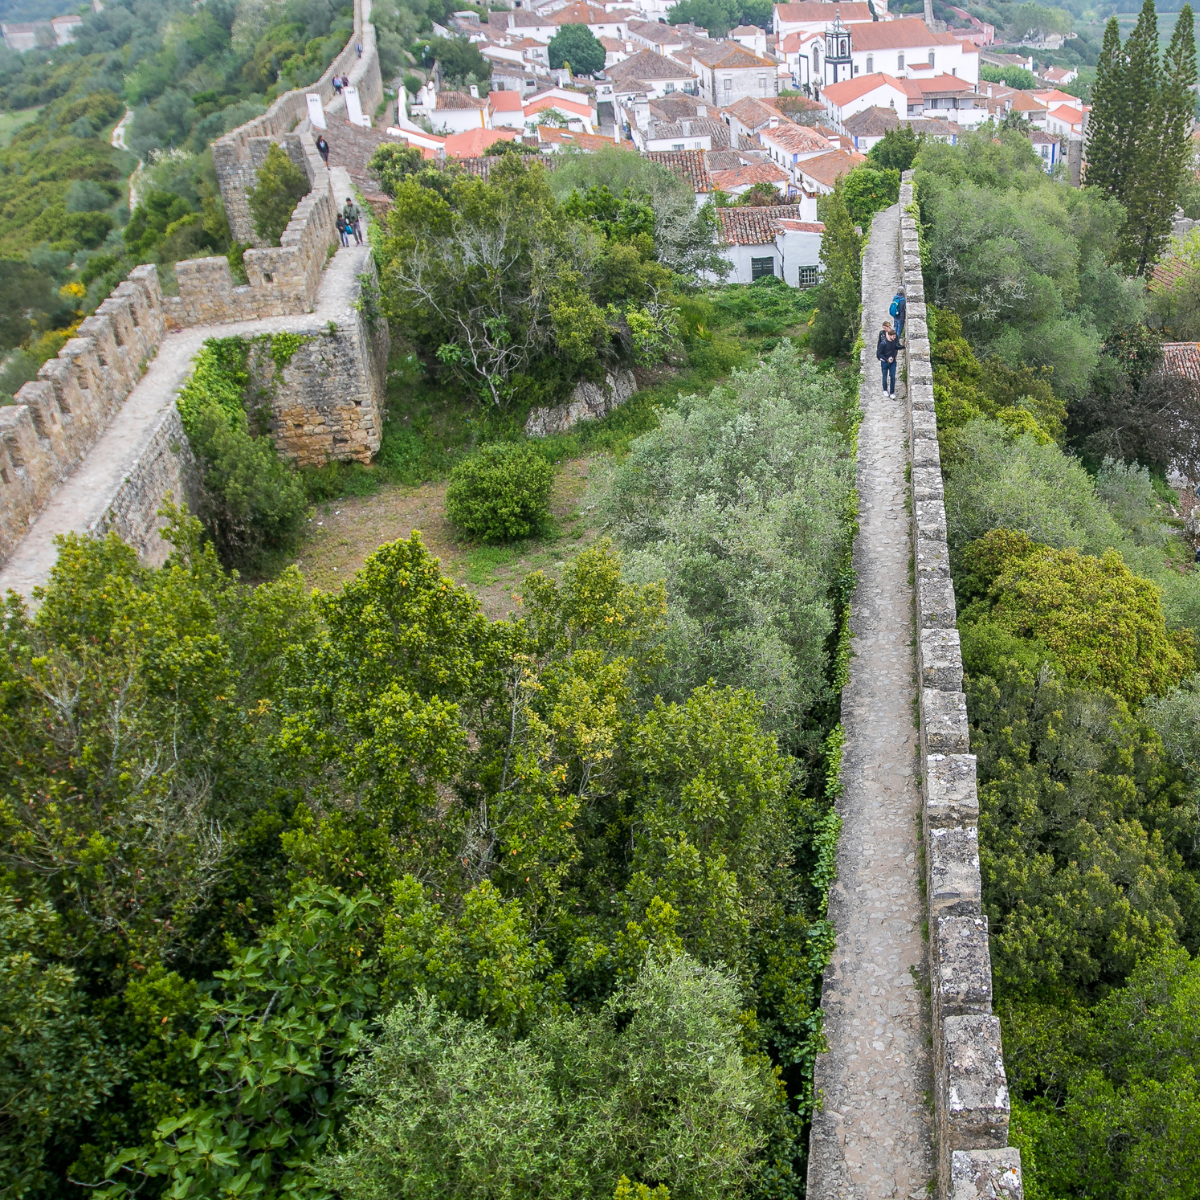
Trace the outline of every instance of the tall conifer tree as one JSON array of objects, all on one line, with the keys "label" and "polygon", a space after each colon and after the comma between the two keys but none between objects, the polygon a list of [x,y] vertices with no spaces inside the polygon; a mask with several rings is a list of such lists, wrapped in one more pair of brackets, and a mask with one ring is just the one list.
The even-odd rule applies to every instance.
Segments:
[{"label": "tall conifer tree", "polygon": [[1144,275],[1165,244],[1190,162],[1191,146],[1189,134],[1193,103],[1191,87],[1197,81],[1192,9],[1181,11],[1170,46],[1160,64],[1154,0],[1145,0],[1135,29],[1122,48],[1115,19],[1107,25],[1093,93],[1093,106],[1089,121],[1085,186],[1097,188],[1118,199],[1127,211],[1121,239],[1121,258],[1128,269]]},{"label": "tall conifer tree", "polygon": [[1123,85],[1125,70],[1125,59],[1121,44],[1117,17],[1112,17],[1106,26],[1101,53],[1097,64],[1092,107],[1088,125],[1087,162],[1084,186],[1097,188],[1111,195],[1120,193],[1122,177],[1122,151],[1129,132]]}]

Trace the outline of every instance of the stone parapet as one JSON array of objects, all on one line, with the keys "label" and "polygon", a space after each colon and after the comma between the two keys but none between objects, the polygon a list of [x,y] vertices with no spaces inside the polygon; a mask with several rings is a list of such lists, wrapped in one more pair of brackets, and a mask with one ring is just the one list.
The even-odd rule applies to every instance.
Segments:
[{"label": "stone parapet", "polygon": [[41,366],[37,378],[19,389],[13,405],[0,409],[0,562],[6,560],[57,487],[89,451],[140,378],[146,363],[157,351],[165,331],[162,295],[154,266],[142,266],[135,269],[93,315],[80,324],[79,335],[69,340],[56,357]]},{"label": "stone parapet", "polygon": [[907,417],[911,456],[912,540],[915,580],[918,685],[934,1059],[934,1092],[938,1200],[1023,1200],[1019,1151],[1008,1146],[1009,1103],[999,1021],[993,1014],[987,920],[982,911],[977,821],[979,812],[975,757],[969,753],[969,730],[953,583],[951,579],[927,317],[918,232],[910,210],[914,198],[911,172],[906,172],[901,185],[899,247],[907,305],[906,343]]}]

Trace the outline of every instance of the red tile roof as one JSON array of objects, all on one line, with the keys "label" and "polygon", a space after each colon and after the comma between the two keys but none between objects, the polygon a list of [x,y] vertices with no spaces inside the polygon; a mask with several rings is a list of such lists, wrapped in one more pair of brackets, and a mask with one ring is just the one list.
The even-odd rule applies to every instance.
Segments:
[{"label": "red tile roof", "polygon": [[866,161],[866,156],[856,153],[836,150],[796,164],[799,171],[822,184],[832,187],[838,178],[846,174],[859,164]]},{"label": "red tile roof", "polygon": [[494,111],[499,112],[506,112],[521,111],[524,103],[521,94],[515,91],[491,91],[488,97]]},{"label": "red tile roof", "polygon": [[775,11],[781,22],[823,22],[832,24],[835,17],[839,17],[844,24],[859,22],[872,22],[874,18],[867,2],[857,2],[829,3],[825,0],[811,0],[806,3],[784,3],[775,5]]},{"label": "red tile roof", "polygon": [[799,221],[801,214],[801,205],[774,205],[757,207],[728,207],[716,209],[726,243],[732,245],[762,245],[773,241],[783,221],[789,219]]},{"label": "red tile roof", "polygon": [[778,146],[786,152],[799,154],[830,150],[833,144],[829,138],[810,127],[789,124],[760,130],[758,135],[762,141]]},{"label": "red tile roof", "polygon": [[464,132],[448,135],[445,140],[445,149],[448,156],[455,158],[466,158],[480,156],[489,146],[498,141],[514,141],[517,136],[516,130],[507,130],[478,128]]},{"label": "red tile roof", "polygon": [[889,86],[906,95],[904,83],[898,79],[885,73],[875,73],[868,75],[862,75],[836,83],[830,84],[825,87],[822,94],[830,102],[839,107],[861,97],[880,87]]},{"label": "red tile roof", "polygon": [[1164,372],[1185,377],[1200,384],[1200,343],[1192,342],[1163,343],[1163,361],[1162,368]]},{"label": "red tile roof", "polygon": [[437,94],[436,105],[438,110],[471,109],[481,109],[486,106],[487,100],[477,99],[464,92],[456,91],[445,91]]},{"label": "red tile roof", "polygon": [[713,182],[705,161],[705,152],[698,150],[690,151],[651,151],[644,154],[645,158],[662,164],[691,185],[695,193],[702,194],[713,191]]},{"label": "red tile roof", "polygon": [[712,172],[711,177],[715,186],[725,191],[730,191],[735,188],[762,183],[782,183],[788,181],[788,175],[774,164],[755,164],[732,169]]},{"label": "red tile roof", "polygon": [[950,33],[941,34],[931,31],[920,18],[904,18],[895,20],[854,26],[850,32],[852,48],[857,51],[897,50],[920,47],[935,47],[939,45],[959,46],[959,42]]}]

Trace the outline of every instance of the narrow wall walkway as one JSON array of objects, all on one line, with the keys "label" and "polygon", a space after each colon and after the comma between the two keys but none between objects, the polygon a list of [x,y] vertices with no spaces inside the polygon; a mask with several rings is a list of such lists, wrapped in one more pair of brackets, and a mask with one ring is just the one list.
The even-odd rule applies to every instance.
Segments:
[{"label": "narrow wall walkway", "polygon": [[[44,585],[58,556],[54,537],[71,532],[83,533],[99,524],[122,483],[146,449],[190,371],[192,360],[208,337],[252,336],[285,331],[313,321],[312,313],[193,328],[167,334],[145,374],[91,450],[51,498],[0,572],[0,596],[11,589],[29,599],[34,587]],[[369,249],[365,246],[340,249],[324,271],[315,314],[319,322],[347,322],[354,316],[351,306],[357,294],[357,275],[367,269]]]},{"label": "narrow wall walkway", "polygon": [[902,382],[895,401],[883,399],[874,351],[877,332],[900,281],[897,206],[875,216],[863,267],[865,357],[860,396],[864,417],[859,436],[857,479],[860,530],[852,553],[858,580],[852,606],[853,655],[848,683],[842,698],[844,792],[837,805],[843,824],[828,914],[837,932],[836,950],[824,978],[822,1003],[828,1051],[817,1058],[814,1081],[824,1108],[813,1117],[808,1178],[808,1200],[925,1200],[933,1170],[930,1026],[923,991],[927,949],[922,932],[924,904],[919,890],[917,744],[909,526],[905,472],[908,456]]}]

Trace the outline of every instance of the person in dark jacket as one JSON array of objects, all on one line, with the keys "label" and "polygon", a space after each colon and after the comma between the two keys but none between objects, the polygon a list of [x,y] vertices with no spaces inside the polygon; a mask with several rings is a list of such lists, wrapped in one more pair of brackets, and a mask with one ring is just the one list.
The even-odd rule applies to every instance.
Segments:
[{"label": "person in dark jacket", "polygon": [[316,147],[325,164],[328,165],[330,150],[329,144],[322,134],[316,139]]},{"label": "person in dark jacket", "polygon": [[885,398],[895,398],[896,365],[900,343],[890,321],[884,320],[877,344],[877,357],[881,365],[883,394]]}]

